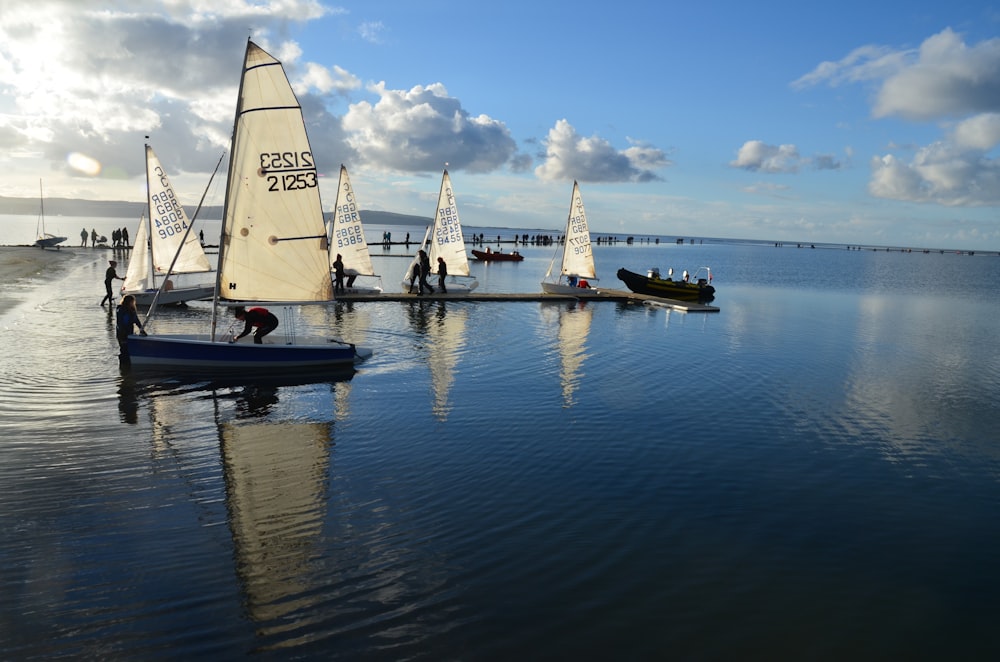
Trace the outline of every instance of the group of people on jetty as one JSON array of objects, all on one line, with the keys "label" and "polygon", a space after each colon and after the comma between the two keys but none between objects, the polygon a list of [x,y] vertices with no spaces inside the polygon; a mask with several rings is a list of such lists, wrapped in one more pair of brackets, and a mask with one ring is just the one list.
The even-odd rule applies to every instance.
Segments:
[{"label": "group of people on jetty", "polygon": [[[417,258],[413,262],[407,275],[409,282],[408,293],[413,294],[415,284],[418,288],[418,294],[422,296],[426,292],[433,295],[436,291],[430,284],[427,279],[430,274],[431,267],[429,257],[424,250],[420,249],[417,254]],[[443,293],[448,293],[444,282],[448,274],[446,261],[441,257],[437,257],[438,289]]]}]

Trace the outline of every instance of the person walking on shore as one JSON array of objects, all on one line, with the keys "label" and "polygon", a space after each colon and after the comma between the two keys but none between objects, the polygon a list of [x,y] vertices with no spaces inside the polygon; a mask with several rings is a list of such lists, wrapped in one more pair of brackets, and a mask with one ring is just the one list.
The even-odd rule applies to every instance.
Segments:
[{"label": "person walking on shore", "polygon": [[97,239],[98,237],[97,232],[95,227],[91,232],[91,235],[92,247],[96,247]]},{"label": "person walking on shore", "polygon": [[87,244],[88,234],[87,230],[84,227],[81,231],[81,247],[86,247]]},{"label": "person walking on shore", "polygon": [[117,261],[111,260],[105,274],[105,280],[106,294],[99,305],[103,306],[105,301],[108,301],[109,305],[109,313],[113,306],[115,299],[113,294],[112,285],[113,280],[116,279],[124,281],[124,278],[117,275],[116,271]]}]

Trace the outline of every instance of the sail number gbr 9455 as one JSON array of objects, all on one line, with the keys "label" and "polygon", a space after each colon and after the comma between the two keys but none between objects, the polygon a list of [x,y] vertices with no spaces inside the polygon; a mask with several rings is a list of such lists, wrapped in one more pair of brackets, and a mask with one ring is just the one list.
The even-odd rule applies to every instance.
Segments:
[{"label": "sail number gbr 9455", "polygon": [[308,150],[299,152],[277,152],[259,153],[260,173],[265,176],[268,186],[267,190],[276,192],[301,190],[315,187],[319,184],[312,154]]}]

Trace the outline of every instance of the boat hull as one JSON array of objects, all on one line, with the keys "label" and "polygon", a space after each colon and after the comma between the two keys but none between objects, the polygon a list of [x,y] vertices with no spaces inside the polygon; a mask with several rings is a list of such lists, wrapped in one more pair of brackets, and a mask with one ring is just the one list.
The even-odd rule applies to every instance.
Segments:
[{"label": "boat hull", "polygon": [[[161,292],[156,305],[175,305],[184,303],[188,301],[207,300],[212,300],[214,293],[214,284],[207,285],[175,288]],[[157,289],[136,291],[122,291],[122,296],[131,294],[135,299],[137,306],[148,307],[152,305]]]},{"label": "boat hull", "polygon": [[471,253],[477,260],[490,262],[499,261],[508,261],[512,262],[523,261],[524,257],[520,254],[516,252],[508,253],[486,251],[472,250]]},{"label": "boat hull", "polygon": [[[446,284],[446,294],[467,295],[477,288],[479,284],[477,280],[473,278],[469,279],[463,278],[460,280],[455,277],[447,277]],[[437,277],[433,275],[433,278],[427,280],[436,293],[441,293],[438,284]],[[411,293],[410,281],[407,279],[401,283],[403,293]],[[416,280],[412,286],[412,293],[417,293],[419,290],[419,284]]]},{"label": "boat hull", "polygon": [[589,287],[572,286],[564,283],[555,283],[542,281],[541,285],[543,293],[574,296],[583,298],[600,296],[600,292],[597,288]]},{"label": "boat hull", "polygon": [[624,282],[628,289],[636,293],[665,298],[686,301],[710,301],[714,299],[715,291],[714,287],[704,282],[705,278],[693,283],[680,280],[653,278],[620,268],[617,273],[617,277]]},{"label": "boat hull", "polygon": [[341,368],[349,366],[370,355],[370,351],[357,348],[353,345],[329,339],[317,338],[304,339],[293,344],[255,344],[248,340],[235,343],[212,341],[203,336],[191,335],[150,336],[129,335],[127,343],[131,366],[196,370],[245,370],[261,373],[301,370],[315,371],[326,368]]},{"label": "boat hull", "polygon": [[63,237],[47,235],[47,236],[36,239],[35,245],[43,248],[58,247],[58,244],[65,242],[67,238]]}]

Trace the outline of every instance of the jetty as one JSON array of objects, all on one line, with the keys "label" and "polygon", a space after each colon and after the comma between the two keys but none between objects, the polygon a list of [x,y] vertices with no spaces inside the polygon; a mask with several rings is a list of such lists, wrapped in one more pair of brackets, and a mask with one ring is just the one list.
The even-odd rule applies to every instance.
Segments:
[{"label": "jetty", "polygon": [[348,293],[337,295],[334,300],[346,302],[409,302],[422,300],[439,301],[515,302],[606,301],[654,305],[687,312],[720,312],[718,307],[702,303],[669,299],[620,290],[600,288],[588,291],[585,296],[574,296],[566,294],[534,293],[478,293],[474,291],[470,293],[442,293],[435,288],[435,292],[431,294],[418,294],[385,292],[381,293]]}]

